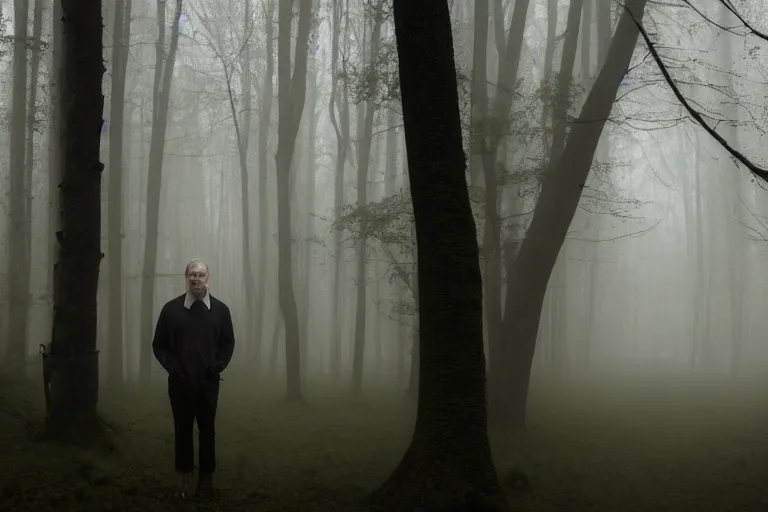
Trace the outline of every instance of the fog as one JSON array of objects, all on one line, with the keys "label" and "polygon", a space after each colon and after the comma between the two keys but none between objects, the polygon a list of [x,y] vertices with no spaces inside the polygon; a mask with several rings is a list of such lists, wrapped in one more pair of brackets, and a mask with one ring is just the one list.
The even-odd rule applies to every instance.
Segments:
[{"label": "fog", "polygon": [[[487,426],[501,491],[512,510],[766,510],[768,359],[765,264],[768,245],[768,160],[764,153],[768,25],[764,0],[741,1],[450,0],[450,13],[467,186],[475,224],[482,280]],[[418,306],[439,297],[420,297],[419,248],[408,170],[420,149],[407,146],[393,2],[242,0],[104,0],[103,5],[103,121],[101,132],[101,250],[95,306],[99,410],[119,455],[88,454],[89,463],[119,483],[56,481],[64,508],[99,502],[104,510],[120,510],[119,491],[138,489],[125,505],[165,511],[173,474],[173,430],[164,370],[151,351],[156,322],[164,304],[186,292],[185,265],[194,258],[208,264],[210,294],[230,307],[236,342],[233,359],[222,375],[217,429],[223,510],[353,510],[397,468],[415,428],[416,409],[431,400],[419,388],[439,386],[434,352],[420,367],[419,343],[441,344],[422,329]],[[0,0],[0,350],[8,434],[0,440],[20,451],[47,414],[39,377],[53,336],[60,176],[71,115],[61,91],[66,58],[59,0]],[[68,472],[68,462],[35,444],[18,475],[0,469],[0,509],[31,510],[50,502],[46,494],[26,495],[33,474]],[[134,475],[151,467],[151,484]],[[76,497],[78,485],[87,485],[86,498]],[[83,347],[92,328],[83,326]]]}]

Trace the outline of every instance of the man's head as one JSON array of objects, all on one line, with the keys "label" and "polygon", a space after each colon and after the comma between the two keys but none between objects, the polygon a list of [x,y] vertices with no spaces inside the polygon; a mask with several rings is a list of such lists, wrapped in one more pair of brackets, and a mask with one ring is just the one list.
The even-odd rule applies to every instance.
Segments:
[{"label": "man's head", "polygon": [[207,285],[209,276],[208,267],[202,260],[194,259],[187,264],[185,272],[186,279],[189,292],[197,298],[199,299],[204,297],[207,292]]}]

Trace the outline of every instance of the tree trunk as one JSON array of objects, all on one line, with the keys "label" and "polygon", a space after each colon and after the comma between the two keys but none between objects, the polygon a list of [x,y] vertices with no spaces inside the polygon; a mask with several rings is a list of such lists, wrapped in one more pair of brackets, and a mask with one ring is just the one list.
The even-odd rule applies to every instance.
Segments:
[{"label": "tree trunk", "polygon": [[[730,225],[727,229],[728,237],[728,280],[729,284],[731,327],[731,350],[730,373],[734,376],[738,374],[740,367],[743,363],[743,341],[744,313],[743,309],[745,289],[745,268],[748,268],[747,256],[744,236],[735,227]],[[726,185],[730,185],[730,212],[737,221],[744,222],[748,213],[744,204],[741,200],[743,190],[742,173],[731,173]],[[723,105],[725,118],[732,121],[726,124],[726,132],[723,136],[735,147],[739,147],[739,132],[737,128],[739,119],[739,112],[735,105],[728,102]],[[732,68],[733,59],[732,42],[728,36],[722,39],[723,65],[724,69]],[[720,4],[719,8],[721,20],[728,20],[732,14],[726,5]],[[734,76],[729,72],[727,76],[729,92],[734,93]]]},{"label": "tree trunk", "polygon": [[414,316],[411,332],[411,362],[409,376],[409,383],[407,391],[408,396],[414,400],[418,398],[419,389],[420,349],[420,330],[419,326],[420,320],[419,307],[420,301],[418,271],[418,257],[416,227],[412,225],[410,231],[412,261],[417,263],[414,268],[411,289],[413,296],[416,313]]},{"label": "tree trunk", "polygon": [[99,422],[96,410],[98,398],[98,353],[96,349],[97,301],[97,287],[100,261],[103,255],[100,250],[101,212],[100,184],[103,167],[99,160],[103,105],[102,84],[102,25],[101,2],[97,0],[62,0],[65,43],[64,66],[64,81],[61,88],[64,122],[63,131],[64,165],[61,182],[61,229],[57,233],[60,253],[56,271],[53,336],[50,353],[53,371],[51,379],[51,407],[46,430],[51,437],[71,441],[90,441],[99,433]]},{"label": "tree trunk", "polygon": [[309,81],[312,89],[309,94],[311,99],[308,103],[309,111],[309,118],[307,122],[308,139],[305,165],[307,182],[305,186],[303,203],[306,209],[304,231],[302,247],[302,273],[303,283],[301,287],[303,298],[303,307],[300,331],[303,343],[301,353],[302,357],[303,381],[305,381],[309,370],[308,363],[310,358],[309,349],[311,343],[308,329],[311,319],[312,297],[311,291],[312,287],[312,246],[314,242],[314,222],[315,184],[316,176],[315,172],[316,138],[318,117],[316,113],[317,95],[317,67],[313,66]]},{"label": "tree trunk", "polygon": [[379,491],[377,497],[386,510],[501,510],[505,505],[497,479],[487,434],[485,371],[482,325],[482,287],[475,227],[465,177],[465,160],[462,144],[450,17],[447,2],[414,2],[407,0],[394,0],[394,14],[411,189],[418,240],[421,340],[419,404],[413,438],[401,462]]},{"label": "tree trunk", "polygon": [[232,117],[238,154],[238,161],[240,172],[242,248],[241,258],[243,271],[242,288],[246,304],[245,346],[247,351],[256,354],[260,354],[260,347],[256,347],[254,336],[255,327],[254,322],[256,312],[255,287],[251,255],[250,178],[248,164],[248,154],[250,135],[252,102],[251,89],[250,54],[250,27],[251,17],[249,0],[245,0],[245,16],[244,35],[248,38],[244,43],[241,59],[243,66],[243,72],[241,80],[241,92],[242,110],[238,112],[235,100],[235,93],[233,89],[233,71],[230,71],[229,64],[221,53],[222,49],[215,50],[221,63],[226,85],[228,101]]},{"label": "tree trunk", "polygon": [[[599,255],[599,244],[592,242],[582,242],[584,249],[584,263],[585,270],[583,277],[586,289],[584,299],[585,308],[581,347],[583,353],[581,358],[583,371],[590,368],[592,356],[592,340],[595,316],[594,312],[599,283],[598,281],[597,262]],[[590,33],[590,37],[582,37],[582,87],[588,88],[594,71],[591,56],[592,41],[591,36],[593,18],[596,18],[597,46],[597,52],[598,58],[596,64],[598,71],[606,50],[610,44],[610,31],[607,38],[603,38],[601,22],[603,24],[606,11],[610,23],[610,5],[599,5],[596,0],[589,0],[584,5],[584,12],[582,34]],[[586,235],[596,240],[599,236],[602,219],[600,215],[590,215],[587,221]],[[599,164],[607,161],[607,145],[609,141],[601,137],[596,153],[595,161]],[[598,189],[603,185],[593,178],[591,184]]]},{"label": "tree trunk", "polygon": [[167,58],[163,59],[165,31],[165,0],[158,0],[158,17],[159,35],[156,47],[157,57],[155,72],[155,90],[153,106],[153,120],[150,147],[146,194],[145,246],[142,275],[141,293],[140,366],[140,381],[146,383],[150,381],[151,361],[152,355],[151,344],[154,315],[154,290],[157,261],[162,173],[168,113],[174,65],[179,36],[179,23],[182,7],[182,0],[177,0]]},{"label": "tree trunk", "polygon": [[256,348],[257,360],[261,358],[262,345],[261,340],[264,333],[263,321],[265,317],[267,285],[267,262],[269,258],[269,200],[267,188],[267,178],[269,174],[268,159],[269,149],[268,145],[271,128],[273,93],[274,55],[273,35],[274,1],[266,0],[266,13],[265,27],[266,49],[265,55],[266,63],[266,71],[263,81],[258,139],[258,152],[259,180],[258,186],[259,200],[259,270],[259,295],[261,299],[261,303],[256,312],[255,333],[258,339]]},{"label": "tree trunk", "polygon": [[496,395],[498,402],[493,406],[500,421],[513,428],[524,427],[530,373],[544,297],[552,270],[579,202],[604,125],[610,113],[621,79],[625,75],[637,41],[638,30],[634,20],[642,21],[646,0],[630,0],[618,26],[604,65],[587,97],[577,120],[572,124],[565,149],[551,167],[544,179],[531,222],[516,261],[508,260],[507,272],[508,281],[503,324],[502,328],[506,342],[502,344],[502,356],[506,366],[501,389],[509,391]]},{"label": "tree trunk", "polygon": [[110,109],[109,146],[108,215],[108,230],[109,306],[109,345],[107,369],[107,378],[114,384],[122,384],[123,374],[123,300],[122,277],[123,200],[122,181],[124,122],[126,77],[130,36],[130,23],[132,7],[132,0],[116,0],[113,33],[112,72],[112,93]]},{"label": "tree trunk", "polygon": [[[252,110],[250,55],[251,37],[251,7],[250,0],[244,0],[244,37],[248,38],[244,44],[242,57],[243,69],[241,96],[243,105],[241,113],[236,112],[233,95],[230,86],[230,100],[238,145],[238,152],[241,175],[241,204],[242,226],[242,261],[244,273],[243,280],[243,290],[246,302],[246,319],[245,334],[247,350],[252,351],[256,354],[260,354],[260,346],[256,347],[258,338],[255,334],[255,327],[254,322],[257,309],[254,277],[251,252],[250,181],[248,165],[248,155]],[[225,67],[227,63],[221,62]]]},{"label": "tree trunk", "polygon": [[[53,5],[51,23],[52,40],[49,78],[50,82],[50,112],[48,178],[49,209],[48,217],[48,291],[50,299],[51,313],[55,304],[55,268],[58,261],[58,243],[56,235],[60,228],[60,211],[59,186],[62,174],[64,153],[61,139],[63,131],[62,109],[63,105],[61,93],[64,79],[63,69],[64,41],[61,0],[53,0]],[[51,333],[53,331],[53,315],[50,316]]]},{"label": "tree trunk", "polygon": [[[337,143],[334,178],[334,219],[337,224],[343,215],[344,197],[344,173],[350,137],[350,122],[347,81],[343,80],[343,89],[339,98],[339,69],[338,65],[339,51],[339,42],[341,31],[341,22],[343,15],[342,0],[333,0],[333,24],[331,66],[331,91],[329,105],[329,111],[331,122],[335,132]],[[341,331],[342,318],[340,311],[341,294],[340,289],[342,258],[343,251],[341,230],[335,229],[333,247],[334,261],[332,281],[330,325],[330,373],[333,380],[337,383],[340,377],[341,367]],[[348,17],[344,32],[345,36],[345,49],[348,45]],[[346,58],[342,63],[342,73],[346,73]],[[336,103],[339,99],[338,113],[341,119],[336,118],[337,110]]]},{"label": "tree trunk", "polygon": [[11,111],[10,148],[9,174],[10,218],[8,271],[10,304],[9,308],[8,339],[7,357],[19,371],[23,371],[27,350],[29,294],[29,274],[30,256],[27,252],[26,242],[30,221],[26,216],[29,193],[25,188],[27,182],[24,159],[25,155],[27,75],[28,0],[14,0],[13,88]]},{"label": "tree trunk", "polygon": [[[386,156],[385,157],[385,179],[384,198],[392,197],[396,190],[398,171],[397,157],[398,149],[398,135],[396,125],[397,117],[394,109],[389,109],[387,117]],[[405,371],[405,354],[406,342],[402,326],[403,322],[401,318],[398,324],[396,354],[396,367],[397,383],[400,387],[404,381]],[[402,301],[406,300],[407,294],[407,286],[403,283],[399,281],[395,281],[395,287],[398,301]]]},{"label": "tree trunk", "polygon": [[[353,360],[351,390],[354,395],[362,393],[362,387],[366,334],[367,292],[367,234],[367,214],[368,178],[372,140],[373,122],[376,109],[376,102],[368,100],[365,106],[365,111],[362,129],[357,129],[361,136],[358,140],[357,161],[357,207],[362,216],[362,225],[361,234],[357,244],[357,266],[356,309]],[[370,43],[371,45],[369,62],[374,62],[378,53],[382,19],[378,13],[374,13],[375,19]]]},{"label": "tree trunk", "polygon": [[[498,355],[500,351],[502,317],[501,300],[502,258],[500,238],[501,226],[499,215],[498,174],[496,164],[503,135],[509,128],[509,120],[518,73],[527,16],[530,0],[522,0],[515,3],[505,45],[503,35],[503,16],[501,2],[496,2],[496,33],[497,49],[501,52],[497,80],[496,96],[494,100],[493,109],[489,112],[487,105],[487,92],[477,81],[482,79],[482,68],[477,68],[478,75],[475,80],[473,93],[480,95],[473,99],[473,108],[477,107],[474,121],[477,131],[473,148],[480,157],[478,165],[482,164],[485,197],[484,202],[485,216],[482,254],[484,273],[484,300],[490,370],[489,374],[491,394],[499,387],[496,383],[504,369],[504,360]],[[480,33],[474,43],[480,45],[475,54],[476,58],[484,49],[487,54],[487,42],[479,41]],[[487,17],[487,9],[478,13],[482,17]]]},{"label": "tree trunk", "polygon": [[290,174],[296,139],[305,104],[308,49],[312,12],[312,0],[300,0],[299,25],[295,49],[293,77],[291,74],[291,37],[292,5],[286,2],[279,3],[278,19],[278,104],[279,112],[278,145],[275,158],[277,171],[278,241],[278,270],[279,302],[284,321],[286,358],[286,400],[294,402],[303,401],[301,382],[299,325],[296,301],[292,281],[292,238],[290,212]]},{"label": "tree trunk", "polygon": [[[572,0],[569,6],[557,92],[554,108],[552,112],[552,139],[550,149],[550,162],[556,162],[562,153],[567,135],[567,114],[571,104],[571,91],[574,81],[573,77],[580,30],[580,21],[582,17],[584,0]],[[554,267],[554,283],[551,287],[552,323],[552,333],[550,346],[552,351],[552,368],[556,375],[560,375],[566,360],[567,342],[565,338],[568,332],[566,324],[567,320],[566,308],[567,304],[567,265],[568,241],[564,239],[559,251]]]},{"label": "tree trunk", "polygon": [[[27,110],[25,156],[25,184],[24,188],[26,197],[25,212],[24,217],[28,220],[25,229],[25,253],[29,259],[32,254],[32,232],[31,228],[32,222],[33,189],[34,157],[34,141],[38,86],[40,67],[43,4],[43,0],[35,0],[33,20],[33,33],[31,43],[31,50],[32,54],[28,105]],[[32,304],[30,299],[29,285],[31,281],[31,261],[28,261],[25,266],[26,275],[22,277],[26,284],[28,301],[24,319],[25,325],[29,325]]]}]

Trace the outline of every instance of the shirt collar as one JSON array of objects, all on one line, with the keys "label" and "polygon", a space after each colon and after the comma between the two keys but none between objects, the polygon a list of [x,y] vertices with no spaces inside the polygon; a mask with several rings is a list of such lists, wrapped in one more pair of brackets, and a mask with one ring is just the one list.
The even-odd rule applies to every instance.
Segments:
[{"label": "shirt collar", "polygon": [[[192,305],[197,299],[188,291],[185,296],[184,303],[185,308],[190,309]],[[206,292],[205,296],[201,299],[209,311],[211,308],[210,294]]]}]

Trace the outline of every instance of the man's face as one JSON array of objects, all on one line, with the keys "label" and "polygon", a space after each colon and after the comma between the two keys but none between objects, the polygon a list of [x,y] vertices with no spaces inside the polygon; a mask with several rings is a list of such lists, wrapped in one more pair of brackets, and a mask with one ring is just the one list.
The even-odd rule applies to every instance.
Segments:
[{"label": "man's face", "polygon": [[187,268],[186,273],[186,277],[189,291],[197,297],[204,297],[207,289],[208,273],[206,266],[199,262],[192,262]]}]

